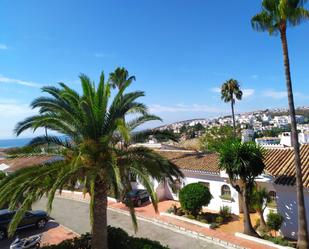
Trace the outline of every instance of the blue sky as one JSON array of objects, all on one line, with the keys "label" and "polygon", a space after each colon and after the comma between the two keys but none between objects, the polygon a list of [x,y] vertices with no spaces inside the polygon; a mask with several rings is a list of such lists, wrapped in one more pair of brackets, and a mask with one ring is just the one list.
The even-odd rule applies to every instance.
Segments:
[{"label": "blue sky", "polygon": [[[146,96],[143,100],[149,107],[152,112],[162,117],[165,123],[192,118],[212,117],[230,112],[229,105],[222,103],[217,88],[226,80],[232,77],[238,79],[245,93],[244,99],[236,105],[236,111],[240,112],[266,108],[287,106],[281,47],[279,37],[271,37],[267,34],[254,32],[250,25],[250,17],[260,10],[260,1],[239,0],[235,1],[181,0],[94,0],[90,1],[74,0],[16,1],[2,0],[0,11],[0,109],[2,120],[0,127],[0,138],[14,137],[12,131],[15,123],[35,112],[27,108],[31,100],[40,95],[40,85],[54,85],[61,80],[75,88],[79,89],[78,74],[84,73],[97,80],[102,69],[107,74],[119,66],[125,66],[137,79],[132,88],[146,91]],[[291,65],[296,105],[309,105],[309,22],[288,31]],[[23,135],[30,137],[31,132]],[[152,122],[151,126],[160,125]]]}]

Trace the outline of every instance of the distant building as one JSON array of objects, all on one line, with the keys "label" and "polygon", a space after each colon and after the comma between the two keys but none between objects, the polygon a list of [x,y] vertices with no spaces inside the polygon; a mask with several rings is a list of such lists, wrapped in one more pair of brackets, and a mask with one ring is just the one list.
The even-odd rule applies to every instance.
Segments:
[{"label": "distant building", "polygon": [[242,141],[244,142],[248,142],[253,141],[254,131],[255,130],[249,129],[245,129],[243,130],[242,131]]},{"label": "distant building", "polygon": [[264,137],[260,138],[256,138],[255,140],[257,144],[262,145],[279,145],[281,140],[279,137]]},{"label": "distant building", "polygon": [[[291,141],[291,133],[289,132],[283,132],[280,136],[280,144],[287,146],[292,146]],[[298,139],[300,144],[309,144],[309,131],[305,131],[298,133]]]}]

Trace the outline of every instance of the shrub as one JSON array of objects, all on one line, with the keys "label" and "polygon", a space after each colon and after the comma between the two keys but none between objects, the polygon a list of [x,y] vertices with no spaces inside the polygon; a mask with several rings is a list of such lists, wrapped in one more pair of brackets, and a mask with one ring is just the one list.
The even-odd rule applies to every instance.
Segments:
[{"label": "shrub", "polygon": [[254,226],[255,231],[260,225],[260,221],[259,217],[256,221],[255,225]]},{"label": "shrub", "polygon": [[195,216],[198,214],[204,205],[208,205],[212,197],[209,190],[205,185],[198,183],[193,183],[187,185],[183,188],[180,190],[179,197],[180,203],[182,208],[190,213]]},{"label": "shrub", "polygon": [[[119,228],[109,227],[108,228],[108,243],[109,249],[169,249],[168,247],[164,247],[158,242],[147,239],[141,238],[137,238],[130,236],[123,230]],[[91,249],[91,234],[85,234],[80,237],[64,241],[57,245],[44,246],[40,249]]]},{"label": "shrub", "polygon": [[174,209],[175,208],[171,207],[167,209],[166,212],[169,213],[174,213]]},{"label": "shrub", "polygon": [[222,216],[225,221],[231,218],[232,217],[231,212],[231,208],[228,206],[223,206],[219,208],[221,209],[220,210],[219,212],[220,216]]},{"label": "shrub", "polygon": [[214,229],[219,227],[219,224],[217,223],[211,223],[210,225],[210,229]]},{"label": "shrub", "polygon": [[130,241],[130,238],[127,232],[126,232],[120,228],[116,228],[108,226],[108,245],[109,249],[119,249],[126,248]]},{"label": "shrub", "polygon": [[180,208],[177,209],[175,214],[179,216],[183,216],[185,214],[183,210]]},{"label": "shrub", "polygon": [[130,237],[131,239],[129,245],[129,247],[124,247],[118,248],[114,247],[110,248],[109,246],[109,249],[125,249],[129,248],[130,249],[168,249],[167,247],[163,247],[159,242],[150,240],[148,239],[142,238],[138,238]]},{"label": "shrub", "polygon": [[270,230],[279,231],[280,228],[282,224],[284,219],[283,218],[280,214],[271,212],[267,215],[267,219],[266,223],[268,227]]},{"label": "shrub", "polygon": [[264,238],[262,239],[268,240],[276,244],[283,246],[295,247],[295,245],[287,240],[281,237],[273,237],[266,235],[262,237]]},{"label": "shrub", "polygon": [[184,216],[187,218],[190,219],[195,219],[195,216],[194,216],[190,214]]},{"label": "shrub", "polygon": [[222,216],[218,216],[217,218],[216,216],[215,222],[220,224],[223,223],[224,219]]}]

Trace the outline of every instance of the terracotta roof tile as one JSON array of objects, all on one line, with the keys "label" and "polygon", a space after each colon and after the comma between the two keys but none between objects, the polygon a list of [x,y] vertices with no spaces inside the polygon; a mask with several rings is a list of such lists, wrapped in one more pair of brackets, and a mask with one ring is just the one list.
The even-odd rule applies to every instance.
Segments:
[{"label": "terracotta roof tile", "polygon": [[[267,150],[265,158],[265,162],[266,166],[265,171],[271,175],[275,177],[275,183],[285,185],[293,185],[296,183],[295,174],[294,152],[293,148],[284,148],[280,149],[271,149]],[[309,145],[302,145],[300,148],[301,163],[302,167],[303,178],[303,185],[309,188]]]},{"label": "terracotta roof tile", "polygon": [[[285,185],[293,185],[296,183],[295,174],[294,153],[293,148],[283,148],[277,149],[267,149],[264,162],[266,166],[265,168],[265,172],[275,177],[275,183]],[[220,172],[218,165],[218,154],[213,153],[209,154],[204,154],[195,152],[177,151],[158,151],[161,155],[172,161],[174,163],[181,169],[186,170],[199,171],[203,171],[212,174],[219,174]],[[302,145],[300,148],[301,154],[301,158],[303,178],[303,185],[309,189],[309,145]]]},{"label": "terracotta roof tile", "polygon": [[27,157],[23,157],[10,159],[6,159],[0,160],[0,164],[4,163],[5,164],[9,166],[11,167],[5,171],[8,172],[13,172],[19,169],[27,167],[32,167],[30,166],[46,163],[54,159],[54,157],[50,156],[31,156]]},{"label": "terracotta roof tile", "polygon": [[195,152],[191,152],[167,151],[158,151],[161,155],[168,159],[179,167],[179,168],[184,170],[201,171],[207,172],[211,174],[219,174],[220,172],[219,168],[218,167],[218,155],[213,153],[207,154],[199,153]]}]

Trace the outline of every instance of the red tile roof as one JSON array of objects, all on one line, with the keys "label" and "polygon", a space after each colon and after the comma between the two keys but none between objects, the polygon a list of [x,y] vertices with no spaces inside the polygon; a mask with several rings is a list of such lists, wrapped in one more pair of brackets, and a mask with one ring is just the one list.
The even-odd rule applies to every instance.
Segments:
[{"label": "red tile roof", "polygon": [[34,165],[38,165],[46,163],[52,160],[53,160],[54,157],[50,156],[31,156],[27,157],[22,157],[18,158],[6,159],[0,160],[0,164],[4,163],[5,164],[11,167],[7,169],[6,172],[13,172],[19,169],[27,167],[30,167]]},{"label": "red tile roof", "polygon": [[[278,149],[270,149],[266,150],[265,161],[264,159],[265,167],[265,172],[275,177],[275,183],[285,185],[294,185],[296,181],[295,177],[295,173],[294,154],[293,148],[282,148]],[[174,163],[181,169],[186,170],[199,171],[203,171],[212,174],[219,174],[220,172],[218,165],[218,154],[213,153],[207,154],[203,154],[195,152],[163,151],[159,151],[159,155],[160,154],[170,160]],[[309,145],[302,145],[300,149],[301,153],[301,158],[303,177],[303,185],[309,189]]]},{"label": "red tile roof", "polygon": [[218,174],[219,176],[220,171],[218,167],[218,158],[217,154],[212,153],[206,154],[194,152],[178,151],[159,151],[159,154],[165,157],[169,160],[175,164],[181,169],[185,170],[202,171],[207,172],[213,174]]},{"label": "red tile roof", "polygon": [[[293,148],[283,148],[281,149],[271,149],[267,150],[265,158],[266,172],[275,177],[275,183],[285,185],[294,185],[296,182],[295,175],[296,175],[295,171],[294,152]],[[303,178],[303,184],[305,187],[309,187],[309,145],[302,145],[300,148],[301,163],[302,167]]]}]

